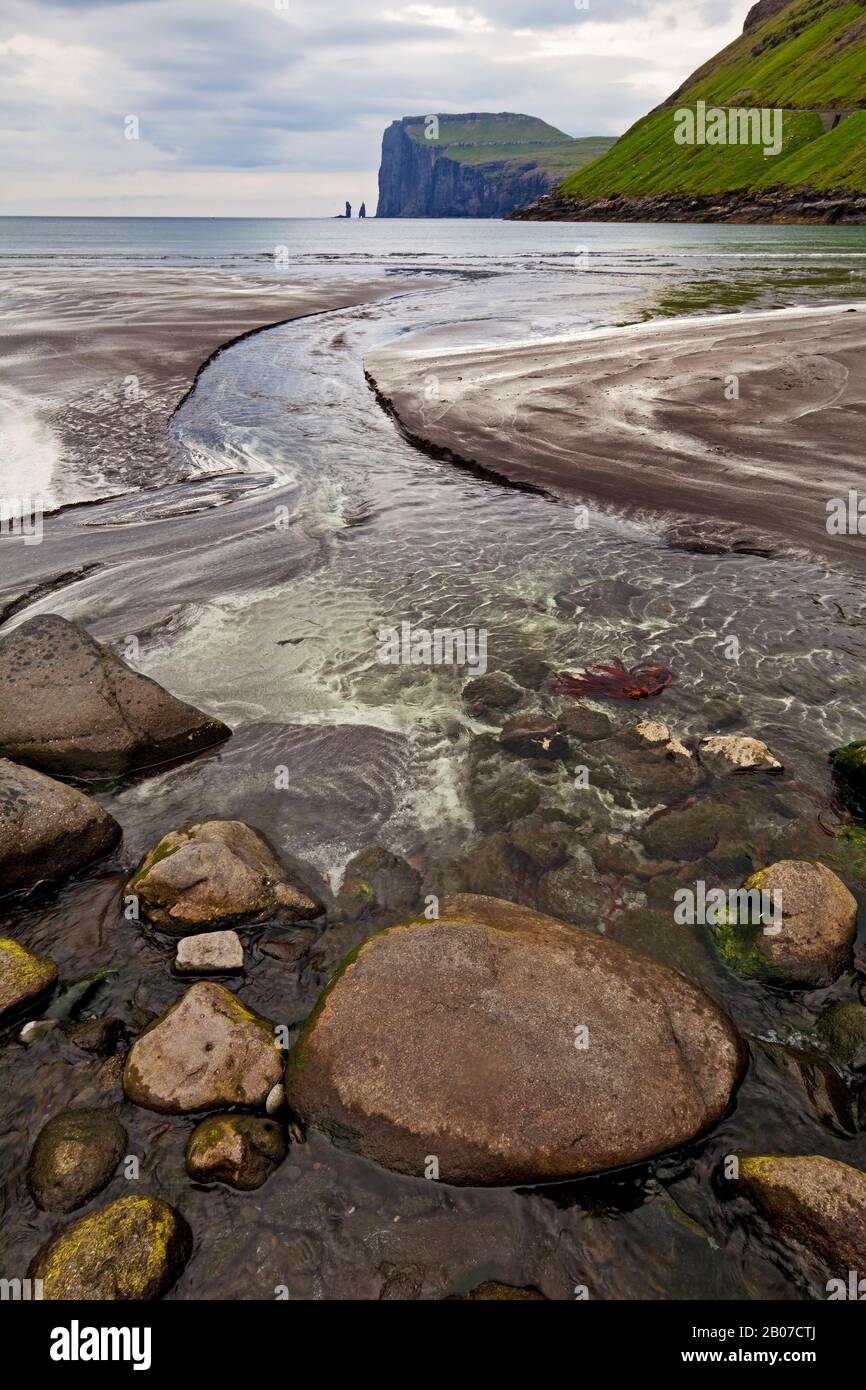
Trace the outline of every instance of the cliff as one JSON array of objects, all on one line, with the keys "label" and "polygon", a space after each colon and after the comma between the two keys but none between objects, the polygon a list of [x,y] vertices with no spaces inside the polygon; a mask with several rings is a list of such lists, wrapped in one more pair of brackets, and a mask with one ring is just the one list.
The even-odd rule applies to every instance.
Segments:
[{"label": "cliff", "polygon": [[[866,0],[761,0],[748,11],[742,35],[691,75],[662,105],[638,121],[606,155],[581,169],[514,217],[527,220],[612,220],[746,222],[866,222]],[[744,138],[748,113],[752,113],[763,131]]]},{"label": "cliff", "polygon": [[501,217],[554,188],[564,177],[614,144],[613,137],[572,138],[541,120],[514,113],[474,114],[409,117],[394,121],[384,132],[379,179],[378,217]]}]

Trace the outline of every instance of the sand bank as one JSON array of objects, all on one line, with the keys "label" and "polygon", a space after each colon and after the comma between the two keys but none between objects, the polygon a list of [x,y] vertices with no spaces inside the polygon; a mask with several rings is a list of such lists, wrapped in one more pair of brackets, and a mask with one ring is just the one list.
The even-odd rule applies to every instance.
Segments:
[{"label": "sand bank", "polygon": [[102,269],[18,270],[0,275],[0,496],[39,495],[47,508],[130,491],[161,477],[183,476],[190,468],[167,431],[171,414],[194,381],[197,371],[222,345],[259,328],[312,313],[366,302],[399,289],[393,277],[360,284],[324,280],[304,285],[249,275],[196,270]]},{"label": "sand bank", "polygon": [[539,488],[566,502],[604,505],[669,524],[678,518],[695,518],[702,533],[749,541],[762,534],[860,568],[866,566],[866,534],[828,532],[828,504],[859,489],[866,500],[866,304],[660,321],[554,339],[449,350],[445,333],[408,338],[366,357],[367,377],[410,437],[442,456],[473,464],[517,484]]}]

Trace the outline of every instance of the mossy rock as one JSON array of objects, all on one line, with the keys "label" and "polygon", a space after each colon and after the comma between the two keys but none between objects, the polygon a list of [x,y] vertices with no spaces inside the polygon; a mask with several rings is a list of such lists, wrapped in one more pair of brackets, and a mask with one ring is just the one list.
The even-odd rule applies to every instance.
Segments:
[{"label": "mossy rock", "polygon": [[255,1190],[263,1184],[284,1159],[287,1151],[286,1137],[282,1126],[272,1119],[240,1114],[216,1115],[202,1121],[194,1130],[188,1142],[185,1155],[187,1170],[191,1177],[200,1182],[220,1182],[241,1191]]},{"label": "mossy rock", "polygon": [[176,1282],[192,1251],[192,1233],[177,1209],[153,1196],[124,1196],[98,1211],[82,1217],[56,1234],[41,1250],[30,1265],[28,1276],[43,1280],[43,1297],[47,1300],[86,1300],[151,1301],[159,1298]]},{"label": "mossy rock", "polygon": [[378,911],[404,911],[416,905],[420,889],[420,875],[406,860],[381,846],[374,846],[361,852],[349,861],[336,902],[338,914],[352,921]]},{"label": "mossy rock", "polygon": [[0,1020],[10,1017],[26,1006],[31,1006],[44,997],[56,984],[58,973],[55,963],[48,958],[31,951],[13,938],[0,937]]},{"label": "mossy rock", "polygon": [[821,1156],[750,1155],[739,1158],[739,1185],[759,1209],[777,1237],[817,1258],[831,1275],[847,1284],[849,1272],[866,1270],[866,1174],[844,1163]]},{"label": "mossy rock", "polygon": [[123,1075],[124,1093],[135,1103],[166,1114],[191,1113],[221,1109],[228,1105],[263,1106],[271,1089],[282,1080],[283,1058],[274,1036],[273,1025],[243,1003],[234,993],[214,981],[200,981],[193,985],[140,1035],[128,1053]]},{"label": "mossy rock", "polygon": [[27,1173],[28,1186],[36,1206],[49,1211],[69,1212],[83,1205],[107,1185],[126,1149],[128,1132],[111,1111],[82,1109],[64,1111],[52,1118],[41,1130],[32,1150]]},{"label": "mossy rock", "polygon": [[544,1295],[538,1290],[531,1286],[526,1287],[512,1286],[496,1281],[488,1281],[477,1286],[466,1294],[454,1296],[459,1299],[475,1301],[547,1301]]},{"label": "mossy rock", "polygon": [[817,1026],[817,1033],[827,1047],[832,1058],[838,1065],[858,1071],[866,1070],[866,1007],[856,1002],[834,1004],[820,1016]]}]

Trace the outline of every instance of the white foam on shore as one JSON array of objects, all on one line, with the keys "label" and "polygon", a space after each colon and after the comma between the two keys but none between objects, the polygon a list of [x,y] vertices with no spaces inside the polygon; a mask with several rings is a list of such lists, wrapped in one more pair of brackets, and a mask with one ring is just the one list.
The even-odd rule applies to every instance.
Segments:
[{"label": "white foam on shore", "polygon": [[46,512],[57,505],[54,480],[63,453],[59,438],[33,398],[5,386],[0,393],[0,497],[37,499]]},{"label": "white foam on shore", "polygon": [[417,362],[471,358],[480,353],[494,351],[502,355],[530,348],[541,356],[552,347],[585,344],[627,342],[635,338],[651,338],[700,330],[728,327],[732,335],[740,331],[744,325],[821,317],[834,317],[853,312],[866,312],[866,301],[858,300],[842,304],[807,306],[796,305],[784,308],[720,314],[661,317],[613,327],[602,325],[575,333],[539,338],[479,341],[454,347],[438,346],[412,346],[429,332],[424,330],[378,346],[365,356],[365,364],[372,364],[378,359],[390,358]]}]

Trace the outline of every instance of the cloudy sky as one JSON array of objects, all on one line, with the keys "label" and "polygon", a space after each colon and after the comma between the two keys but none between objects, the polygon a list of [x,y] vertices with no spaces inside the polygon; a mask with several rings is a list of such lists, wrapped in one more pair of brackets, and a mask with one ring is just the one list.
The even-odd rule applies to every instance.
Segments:
[{"label": "cloudy sky", "polygon": [[576,0],[508,0],[405,3],[400,0],[3,0],[0,21],[0,213],[314,216],[336,213],[346,198],[374,209],[381,133],[388,122],[403,115],[480,110],[512,110],[539,116],[573,135],[619,133],[740,31],[750,0]]}]

